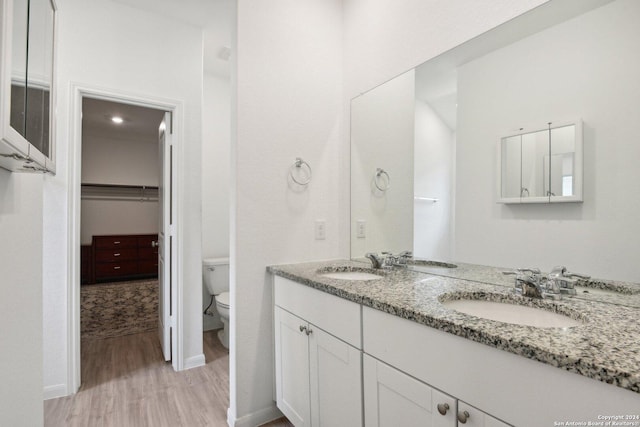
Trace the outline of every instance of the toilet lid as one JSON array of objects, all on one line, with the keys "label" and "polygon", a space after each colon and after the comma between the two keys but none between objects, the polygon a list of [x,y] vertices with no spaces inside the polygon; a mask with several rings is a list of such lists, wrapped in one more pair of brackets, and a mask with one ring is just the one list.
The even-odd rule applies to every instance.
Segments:
[{"label": "toilet lid", "polygon": [[229,292],[223,292],[216,296],[216,303],[224,307],[228,308],[230,303],[229,300]]}]

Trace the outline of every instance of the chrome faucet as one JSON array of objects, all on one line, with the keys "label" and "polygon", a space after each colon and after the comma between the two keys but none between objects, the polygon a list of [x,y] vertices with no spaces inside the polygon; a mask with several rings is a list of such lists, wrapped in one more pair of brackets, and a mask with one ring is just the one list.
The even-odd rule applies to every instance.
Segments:
[{"label": "chrome faucet", "polygon": [[543,286],[543,278],[539,269],[535,268],[519,268],[514,271],[506,271],[502,273],[515,275],[515,285],[514,292],[520,295],[535,298],[543,298],[545,294],[545,286]]},{"label": "chrome faucet", "polygon": [[365,254],[365,257],[371,260],[372,268],[378,269],[381,268],[406,267],[408,263],[408,260],[412,258],[412,251],[404,251],[396,255],[389,252],[381,252],[381,256],[375,253],[369,253]]},{"label": "chrome faucet", "polygon": [[372,264],[372,268],[377,269],[383,268],[382,267],[384,260],[379,257],[376,253],[366,253],[365,256],[366,258],[370,259],[370,260]]},{"label": "chrome faucet", "polygon": [[568,272],[565,266],[557,266],[552,269],[547,278],[551,285],[558,293],[570,295],[572,296],[577,294],[575,286],[579,278],[585,280],[591,277],[580,274]]},{"label": "chrome faucet", "polygon": [[504,272],[503,274],[515,274],[515,292],[521,295],[536,298],[546,298],[561,299],[562,295],[576,295],[575,285],[578,279],[587,279],[590,277],[579,274],[567,272],[566,267],[562,266],[557,266],[546,277],[541,274],[539,269],[533,269],[527,268]]}]

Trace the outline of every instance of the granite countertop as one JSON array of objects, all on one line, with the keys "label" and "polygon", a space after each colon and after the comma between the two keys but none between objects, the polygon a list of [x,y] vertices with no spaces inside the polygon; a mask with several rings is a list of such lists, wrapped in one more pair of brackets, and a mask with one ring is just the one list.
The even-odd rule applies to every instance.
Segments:
[{"label": "granite countertop", "polygon": [[[268,267],[269,272],[345,299],[481,343],[636,392],[640,394],[640,312],[638,308],[568,297],[559,301],[533,299],[515,295],[509,286],[431,274],[421,271],[397,268],[375,271],[383,277],[378,280],[343,280],[324,277],[317,271],[340,270],[366,270],[366,264],[357,261],[338,260],[273,266]],[[567,328],[542,328],[504,323],[467,315],[445,307],[440,301],[465,298],[503,301],[542,308],[567,315],[585,324]],[[483,266],[477,266],[479,276]],[[485,269],[487,275],[493,274]]]},{"label": "granite countertop", "polygon": [[[484,283],[503,286],[510,288],[514,287],[514,276],[502,274],[506,271],[514,271],[514,268],[489,266],[457,262],[450,263],[422,260],[416,260],[409,267],[413,270],[436,275],[467,280]],[[602,302],[640,308],[640,284],[630,282],[609,280],[593,278],[587,279],[578,279],[576,289],[578,293],[574,298],[595,302]],[[357,259],[369,266],[370,262],[366,259]]]}]

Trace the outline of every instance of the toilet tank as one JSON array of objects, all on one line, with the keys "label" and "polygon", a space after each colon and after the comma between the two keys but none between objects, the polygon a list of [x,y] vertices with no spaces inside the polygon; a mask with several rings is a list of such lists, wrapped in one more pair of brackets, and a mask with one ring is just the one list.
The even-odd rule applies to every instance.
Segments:
[{"label": "toilet tank", "polygon": [[229,291],[229,258],[207,258],[203,260],[203,279],[208,291],[212,295],[219,295],[220,293]]}]

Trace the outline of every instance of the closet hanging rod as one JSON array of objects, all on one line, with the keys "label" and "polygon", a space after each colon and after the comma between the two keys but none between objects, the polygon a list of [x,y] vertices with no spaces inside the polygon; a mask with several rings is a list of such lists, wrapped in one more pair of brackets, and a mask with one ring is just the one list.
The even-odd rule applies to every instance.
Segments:
[{"label": "closet hanging rod", "polygon": [[82,183],[81,186],[84,187],[107,188],[133,189],[149,189],[153,190],[159,188],[158,186],[140,185],[115,184],[91,183]]}]

